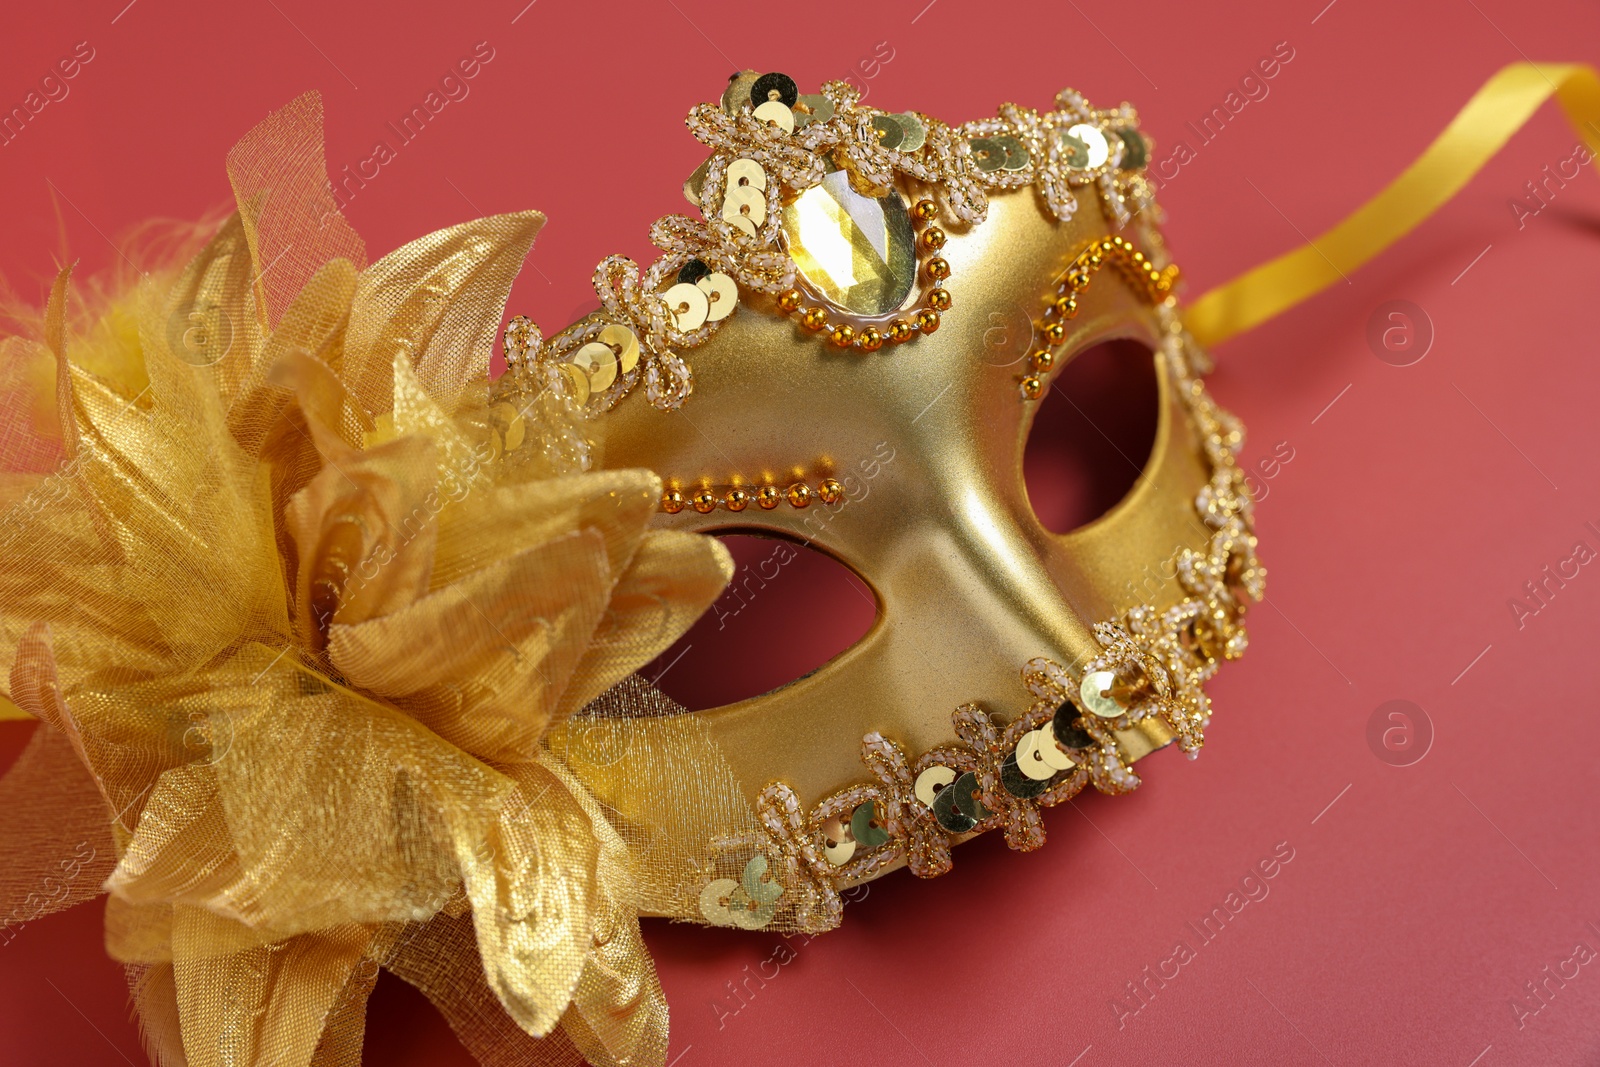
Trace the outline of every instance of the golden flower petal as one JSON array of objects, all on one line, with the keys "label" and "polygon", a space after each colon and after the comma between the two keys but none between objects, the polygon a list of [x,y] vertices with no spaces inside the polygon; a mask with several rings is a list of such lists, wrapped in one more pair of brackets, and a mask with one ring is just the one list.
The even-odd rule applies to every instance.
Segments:
[{"label": "golden flower petal", "polygon": [[351,683],[409,711],[437,734],[483,759],[499,762],[532,760],[607,603],[612,582],[600,533],[586,529],[496,562],[401,609],[354,626],[334,625],[327,648],[332,666]]},{"label": "golden flower petal", "polygon": [[346,925],[238,951],[223,951],[229,940],[228,921],[191,906],[175,908],[173,927],[173,979],[188,1067],[236,1067],[247,1064],[279,1064],[283,1067],[306,1067],[312,1063],[327,1021],[338,1012],[343,1000],[376,976],[376,968],[366,961],[377,935],[374,928]]},{"label": "golden flower petal", "polygon": [[518,784],[493,832],[480,844],[463,847],[458,853],[487,982],[511,1017],[528,1033],[543,1036],[554,1028],[570,1003],[590,950],[594,926],[595,877],[600,847],[591,822],[561,778],[542,762],[510,769]]},{"label": "golden flower petal", "polygon": [[364,452],[350,454],[319,472],[289,503],[284,514],[285,531],[295,544],[294,577],[295,630],[300,646],[318,653],[324,646],[329,626],[336,622],[358,622],[406,607],[425,593],[429,585],[437,527],[436,477],[434,470],[434,445],[424,438],[409,436]]},{"label": "golden flower petal", "polygon": [[718,539],[677,531],[658,531],[646,536],[614,589],[603,620],[561,701],[560,718],[571,714],[666,649],[693,624],[722,591],[734,572],[731,557]]},{"label": "golden flower petal", "polygon": [[311,90],[272,113],[237,142],[227,156],[227,169],[253,262],[247,282],[255,287],[255,302],[262,334],[274,328],[292,301],[324,263],[345,258],[359,268],[366,266],[365,244],[339,212],[327,178],[323,139],[323,114],[320,94]]},{"label": "golden flower petal", "polygon": [[[338,924],[424,920],[442,908],[458,888],[457,853],[485,839],[513,783],[393,709],[328,683],[289,656],[259,645],[205,680],[159,680],[119,693],[106,715],[112,724],[139,728],[138,710],[176,732],[193,729],[209,737],[205,766],[189,765],[162,775],[143,807],[110,889],[129,904],[181,903],[235,921],[234,946],[240,948]],[[129,744],[89,755],[92,762],[124,777],[107,780],[111,797],[120,798],[140,775],[137,749]]]},{"label": "golden flower petal", "polygon": [[390,410],[392,395],[392,358],[397,349],[408,354],[424,389],[447,411],[452,413],[467,382],[485,379],[508,292],[545,218],[531,211],[478,219],[432,233],[392,252],[361,273],[346,337],[343,372],[351,388],[374,416]]},{"label": "golden flower petal", "polygon": [[[328,263],[316,273],[283,314],[275,330],[261,343],[250,368],[233,369],[226,360],[222,366],[237,376],[228,410],[228,426],[247,455],[259,455],[271,431],[279,427],[280,417],[292,398],[267,383],[276,368],[293,353],[303,353],[325,367],[337,360],[342,350],[343,332],[355,286],[356,270],[348,260],[338,259]],[[354,402],[340,405],[338,418],[328,422],[350,446],[359,446],[364,431],[371,428],[371,422]],[[290,431],[288,439],[302,450],[312,447],[302,433]]]},{"label": "golden flower petal", "polygon": [[563,1015],[561,1027],[593,1065],[658,1065],[666,1059],[668,1031],[668,1007],[639,925],[639,887],[632,853],[595,797],[558,763],[551,762],[551,768],[589,818],[600,850],[597,860],[593,902],[594,926],[591,947],[573,995],[572,1007]]}]

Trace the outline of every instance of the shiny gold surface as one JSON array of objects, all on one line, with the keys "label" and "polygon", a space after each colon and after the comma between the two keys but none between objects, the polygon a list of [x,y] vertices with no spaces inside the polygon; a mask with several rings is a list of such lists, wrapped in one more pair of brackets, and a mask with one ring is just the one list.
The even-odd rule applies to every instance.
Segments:
[{"label": "shiny gold surface", "polygon": [[[832,790],[867,777],[858,757],[862,735],[877,730],[917,753],[953,739],[950,714],[962,702],[978,701],[997,716],[1014,717],[1031,702],[1018,679],[1022,663],[1041,654],[1068,664],[1084,662],[1099,649],[1088,626],[1131,605],[1127,589],[1151,589],[1150,576],[1180,548],[1206,544],[1191,501],[1205,479],[1192,432],[1164,371],[1160,377],[1162,413],[1150,465],[1126,498],[1104,517],[1064,536],[1047,531],[1031,513],[1022,476],[1021,454],[1037,405],[1016,400],[1021,352],[1000,353],[984,341],[997,316],[1029,318],[1039,310],[1038,294],[1089,240],[1107,232],[1099,210],[1081,210],[1068,225],[1050,219],[1030,189],[993,196],[988,221],[968,231],[953,226],[943,255],[953,267],[955,304],[936,333],[863,359],[822,346],[766,297],[753,295],[708,343],[695,350],[696,393],[680,411],[664,412],[631,398],[597,422],[607,467],[649,467],[671,481],[711,469],[782,470],[799,454],[828,457],[849,495],[837,509],[721,511],[657,517],[677,529],[757,531],[807,541],[853,568],[873,588],[880,615],[864,639],[822,669],[762,697],[699,713],[750,796],[780,777],[810,806]],[[1118,277],[1084,292],[1079,315],[1067,325],[1067,356],[1103,340],[1126,336],[1155,344],[1157,325],[1146,301]],[[1145,732],[1120,735],[1130,757],[1140,757],[1169,739],[1152,719]],[[1178,599],[1170,586],[1153,595],[1157,605]]]}]

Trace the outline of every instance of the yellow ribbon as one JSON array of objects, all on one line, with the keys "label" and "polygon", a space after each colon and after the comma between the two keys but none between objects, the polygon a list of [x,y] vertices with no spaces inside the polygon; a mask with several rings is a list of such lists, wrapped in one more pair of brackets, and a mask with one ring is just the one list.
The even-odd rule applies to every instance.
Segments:
[{"label": "yellow ribbon", "polygon": [[1558,98],[1576,132],[1600,159],[1600,78],[1590,65],[1513,63],[1500,70],[1472,98],[1418,160],[1379,193],[1320,237],[1203,294],[1184,313],[1188,329],[1203,346],[1214,345],[1260,324],[1327,288],[1395,243],[1452,198],[1552,95]]}]

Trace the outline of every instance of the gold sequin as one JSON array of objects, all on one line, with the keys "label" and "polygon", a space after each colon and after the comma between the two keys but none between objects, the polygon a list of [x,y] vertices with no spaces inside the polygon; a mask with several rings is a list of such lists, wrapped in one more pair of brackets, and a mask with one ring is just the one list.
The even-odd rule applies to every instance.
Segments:
[{"label": "gold sequin", "polygon": [[926,139],[926,127],[919,116],[911,112],[897,113],[891,117],[902,127],[903,136],[897,149],[904,153],[914,153],[922,148]]},{"label": "gold sequin", "polygon": [[695,330],[705,322],[709,313],[709,302],[705,293],[695,285],[690,283],[677,283],[670,288],[662,295],[677,330],[684,332]]},{"label": "gold sequin", "polygon": [[1040,754],[1040,737],[1038,731],[1030,731],[1020,738],[1015,749],[1016,762],[1020,771],[1028,778],[1037,781],[1045,780],[1054,775],[1055,769],[1043,760]]},{"label": "gold sequin", "polygon": [[834,866],[842,866],[852,858],[858,846],[852,834],[848,823],[842,815],[835,815],[825,822],[822,829],[824,840],[824,856]]},{"label": "gold sequin", "polygon": [[915,796],[924,805],[931,808],[939,792],[956,780],[958,774],[952,769],[942,765],[935,765],[927,768],[917,776],[914,787]]},{"label": "gold sequin", "polygon": [[708,305],[707,321],[717,322],[731,314],[737,305],[738,297],[738,288],[733,278],[723,273],[715,272],[693,283],[706,294]]},{"label": "gold sequin", "polygon": [[626,374],[632,371],[638,364],[640,353],[638,338],[632,329],[620,324],[608,324],[600,330],[596,337],[599,342],[608,346],[616,353],[621,374]]},{"label": "gold sequin", "polygon": [[971,140],[969,144],[973,160],[978,169],[987,172],[994,172],[1003,169],[1006,158],[1005,146],[996,138],[980,137]]},{"label": "gold sequin", "polygon": [[586,371],[571,364],[561,364],[561,369],[567,378],[572,388],[574,401],[580,406],[586,404],[590,395],[589,379]]},{"label": "gold sequin", "polygon": [[1117,675],[1111,671],[1097,671],[1084,675],[1080,687],[1080,697],[1085,708],[1098,717],[1108,719],[1116,718],[1124,714],[1126,709],[1114,698],[1111,691],[1117,683]]},{"label": "gold sequin", "polygon": [[733,186],[728,189],[725,195],[721,214],[724,219],[731,222],[742,216],[754,227],[758,228],[765,222],[767,207],[766,195],[762,190],[747,186]]},{"label": "gold sequin", "polygon": [[751,88],[761,75],[759,71],[745,70],[732,76],[723,94],[721,103],[724,111],[730,115],[735,114],[744,106],[751,103]]},{"label": "gold sequin", "polygon": [[584,344],[571,358],[572,365],[581,369],[588,375],[591,392],[601,392],[608,388],[616,379],[618,371],[618,363],[616,355],[608,345],[597,341]]},{"label": "gold sequin", "polygon": [[715,925],[728,926],[733,924],[729,909],[730,897],[740,888],[739,883],[732,879],[723,878],[712,880],[702,890],[699,896],[699,905],[701,913],[707,920]]},{"label": "gold sequin", "polygon": [[1068,166],[1079,170],[1092,170],[1104,165],[1109,158],[1110,146],[1103,132],[1097,126],[1079,122],[1060,135],[1063,147],[1069,150]]},{"label": "gold sequin", "polygon": [[831,100],[820,94],[800,94],[793,112],[797,127],[801,128],[814,122],[825,122],[834,117],[835,108]]},{"label": "gold sequin", "polygon": [[728,188],[751,188],[764,191],[767,187],[767,176],[762,166],[753,159],[741,158],[729,164],[726,170],[726,183]]},{"label": "gold sequin", "polygon": [[768,100],[755,108],[753,113],[755,118],[779,127],[787,133],[793,133],[795,126],[795,119],[793,111],[779,100]]},{"label": "gold sequin", "polygon": [[872,125],[880,147],[887,150],[899,149],[905,136],[905,129],[892,115],[878,115],[873,118]]}]

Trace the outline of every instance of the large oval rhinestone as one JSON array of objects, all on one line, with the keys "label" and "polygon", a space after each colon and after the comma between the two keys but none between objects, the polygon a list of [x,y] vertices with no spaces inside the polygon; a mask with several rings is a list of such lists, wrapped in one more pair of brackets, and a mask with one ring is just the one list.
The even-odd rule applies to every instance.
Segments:
[{"label": "large oval rhinestone", "polygon": [[800,274],[827,300],[857,315],[874,316],[900,309],[911,290],[917,271],[913,229],[905,201],[894,191],[879,199],[863,195],[850,188],[847,171],[839,170],[828,174],[820,184],[807,190],[786,208],[783,224],[790,254]]}]

